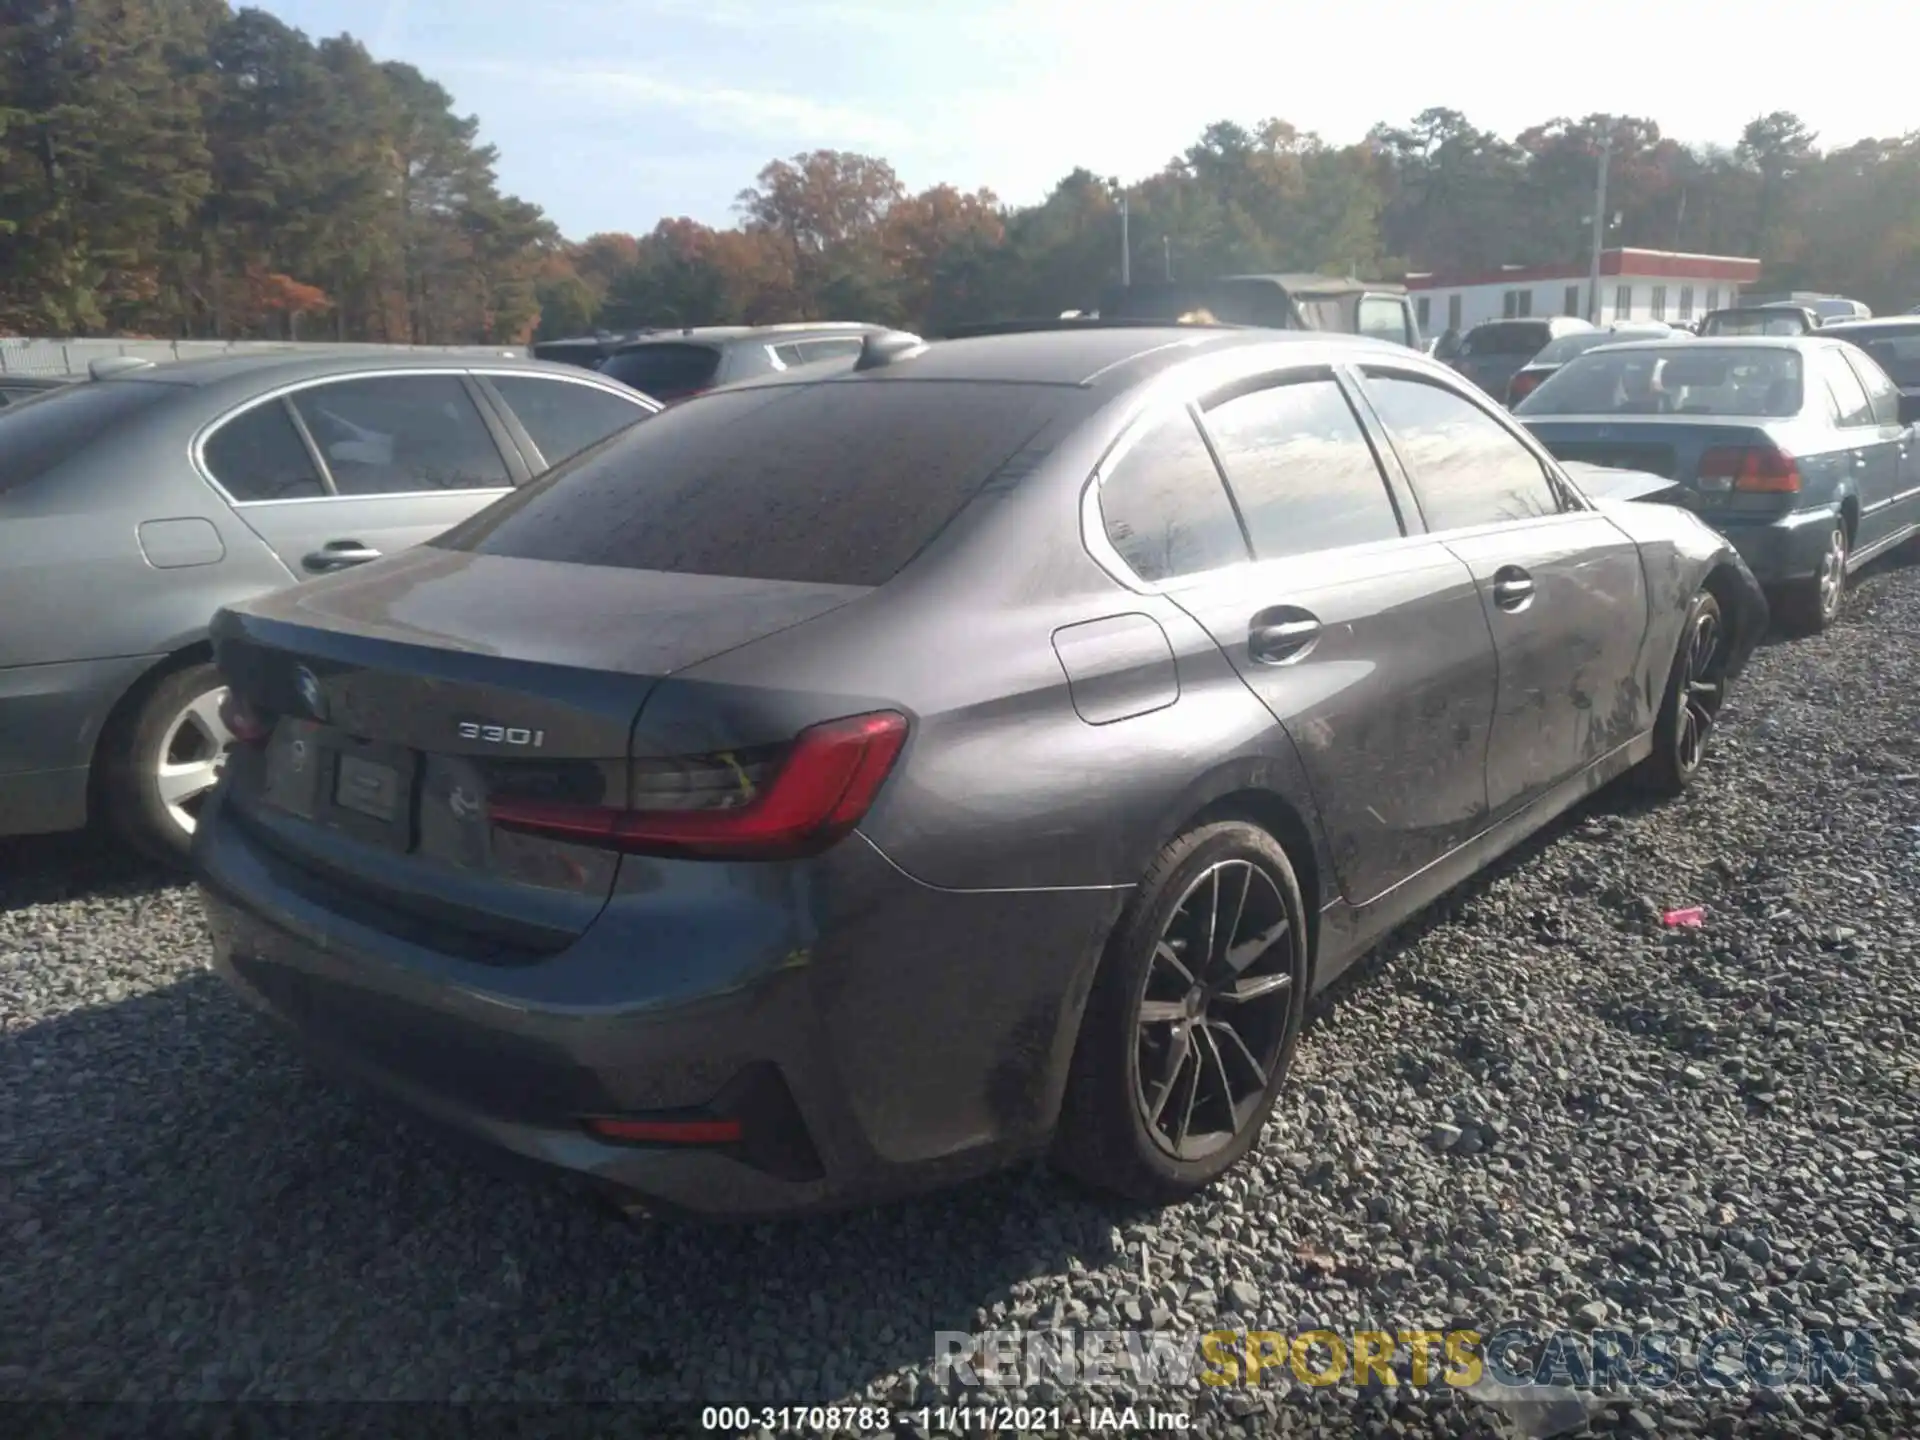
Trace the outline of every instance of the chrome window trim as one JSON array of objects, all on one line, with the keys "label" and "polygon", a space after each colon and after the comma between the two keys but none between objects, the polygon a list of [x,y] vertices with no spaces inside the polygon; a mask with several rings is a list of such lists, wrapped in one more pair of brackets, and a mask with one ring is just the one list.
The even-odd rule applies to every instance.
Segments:
[{"label": "chrome window trim", "polygon": [[[200,426],[189,445],[189,460],[197,475],[233,509],[353,500],[416,498],[427,496],[498,496],[513,492],[513,485],[389,492],[366,495],[328,494],[277,499],[237,500],[215,476],[206,461],[205,446],[218,430],[262,405],[278,402],[306,390],[349,381],[390,377],[452,376],[459,379],[474,375],[539,378],[554,383],[583,385],[627,402],[651,415],[664,408],[637,391],[595,378],[588,374],[574,375],[496,365],[452,366],[423,365],[350,371],[287,382],[247,398]],[[487,430],[489,442],[494,443],[491,428]],[[485,426],[485,415],[476,411]]]}]

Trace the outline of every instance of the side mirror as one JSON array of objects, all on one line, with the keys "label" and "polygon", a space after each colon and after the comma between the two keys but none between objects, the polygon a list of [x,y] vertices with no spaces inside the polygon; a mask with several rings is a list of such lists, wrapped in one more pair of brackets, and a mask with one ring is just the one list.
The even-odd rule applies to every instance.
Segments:
[{"label": "side mirror", "polygon": [[1902,393],[1899,400],[1898,415],[1899,423],[1903,425],[1920,425],[1920,393]]}]

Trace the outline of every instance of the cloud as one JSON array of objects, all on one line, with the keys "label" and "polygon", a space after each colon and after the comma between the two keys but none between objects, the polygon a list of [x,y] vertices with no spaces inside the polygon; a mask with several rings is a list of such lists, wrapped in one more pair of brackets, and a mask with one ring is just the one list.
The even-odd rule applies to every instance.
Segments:
[{"label": "cloud", "polygon": [[793,146],[818,145],[877,148],[912,145],[915,135],[910,127],[860,108],[774,91],[671,81],[639,71],[579,65],[532,65],[487,61],[444,63],[438,68],[488,78],[512,79],[518,87],[592,96],[597,108],[671,109],[705,128],[778,141]]}]

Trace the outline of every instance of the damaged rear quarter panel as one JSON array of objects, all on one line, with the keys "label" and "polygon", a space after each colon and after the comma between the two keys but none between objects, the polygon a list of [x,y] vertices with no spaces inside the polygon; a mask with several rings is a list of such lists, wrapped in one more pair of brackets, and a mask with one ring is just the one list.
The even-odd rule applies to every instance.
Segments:
[{"label": "damaged rear quarter panel", "polygon": [[1691,513],[1670,505],[1637,501],[1600,499],[1594,503],[1634,540],[1640,552],[1649,594],[1650,622],[1640,665],[1641,677],[1656,703],[1665,685],[1691,599],[1711,578],[1732,635],[1728,678],[1737,676],[1766,631],[1769,619],[1765,595],[1731,543]]}]

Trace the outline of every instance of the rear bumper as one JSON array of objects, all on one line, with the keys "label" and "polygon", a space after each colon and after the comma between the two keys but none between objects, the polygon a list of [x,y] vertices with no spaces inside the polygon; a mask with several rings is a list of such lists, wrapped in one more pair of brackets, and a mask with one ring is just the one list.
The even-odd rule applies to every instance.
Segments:
[{"label": "rear bumper", "polygon": [[1816,575],[1836,513],[1830,506],[1774,518],[1759,518],[1749,521],[1726,515],[1711,516],[1711,523],[1734,545],[1758,581],[1767,586]]},{"label": "rear bumper", "polygon": [[130,686],[162,657],[138,656],[66,663],[0,668],[0,835],[34,834],[81,828],[87,822],[89,777],[95,747],[106,718]]},{"label": "rear bumper", "polygon": [[[532,965],[494,966],[440,954],[316,907],[275,875],[286,864],[217,801],[203,817],[195,847],[217,969],[244,997],[294,1030],[321,1065],[376,1087],[425,1118],[644,1203],[738,1218],[845,1206],[939,1185],[1037,1150],[1050,1135],[1092,964],[1121,897],[1102,891],[963,893],[936,890],[905,877],[858,835],[805,865],[728,866],[630,860],[603,915],[565,951]],[[609,1143],[586,1132],[584,1116],[653,1117],[664,1113],[747,1114],[748,1145],[722,1150]],[[790,1161],[770,1162],[765,1140]]]}]

